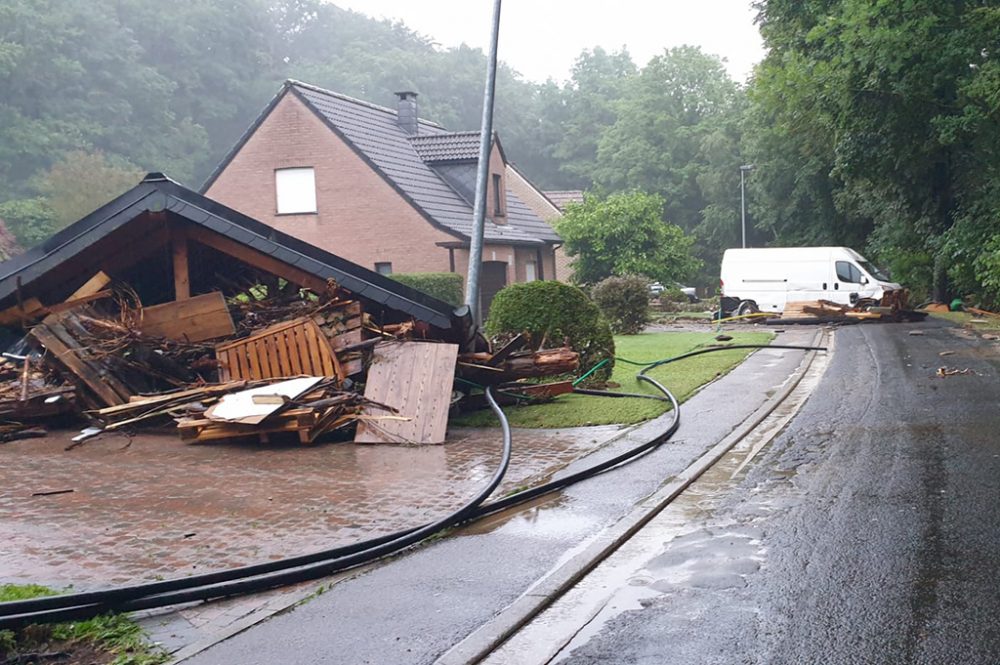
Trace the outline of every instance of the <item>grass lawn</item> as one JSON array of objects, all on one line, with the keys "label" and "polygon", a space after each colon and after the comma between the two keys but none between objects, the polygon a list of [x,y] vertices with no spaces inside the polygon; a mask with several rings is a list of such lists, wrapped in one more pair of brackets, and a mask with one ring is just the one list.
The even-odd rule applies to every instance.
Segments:
[{"label": "grass lawn", "polygon": [[[668,405],[662,402],[637,398],[611,398],[571,394],[558,397],[550,403],[504,408],[513,427],[554,428],[609,424],[634,424],[657,416],[668,410]],[[736,367],[751,351],[737,349],[729,351],[710,353],[656,368],[648,374],[671,390],[682,403],[700,387]],[[713,332],[662,332],[615,337],[617,358],[646,363],[675,356],[715,343]],[[611,380],[620,385],[612,389],[617,392],[659,394],[655,389],[634,377],[641,367],[617,360]],[[450,425],[478,427],[499,425],[491,411],[483,410],[464,414],[452,419]],[[734,339],[729,344],[766,344],[773,338],[773,334],[760,332],[730,333]]]},{"label": "grass lawn", "polygon": [[[70,660],[57,662],[108,662],[104,655],[109,653],[111,665],[157,665],[170,659],[168,653],[150,646],[146,641],[143,631],[124,615],[107,615],[85,621],[32,627],[22,632],[0,630],[0,662],[19,662],[30,663],[41,662],[32,658],[18,660],[18,654],[58,651],[70,654]],[[53,590],[37,585],[25,585],[3,584],[0,588],[0,602],[28,599],[43,596],[58,595]]]}]

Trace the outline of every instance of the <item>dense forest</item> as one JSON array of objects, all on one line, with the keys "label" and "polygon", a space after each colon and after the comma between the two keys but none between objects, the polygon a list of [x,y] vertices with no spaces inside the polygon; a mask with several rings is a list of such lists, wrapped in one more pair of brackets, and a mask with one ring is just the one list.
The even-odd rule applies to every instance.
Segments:
[{"label": "dense forest", "polygon": [[[740,165],[752,163],[747,189],[751,245],[844,244],[868,252],[920,295],[972,293],[994,303],[1000,296],[1000,131],[999,9],[993,1],[760,0],[758,21],[769,53],[746,86],[732,81],[719,58],[691,46],[668,49],[647,63],[635,63],[627,51],[583,50],[567,82],[532,83],[504,65],[498,75],[496,122],[508,157],[544,189],[585,189],[602,194],[638,190],[663,197],[665,219],[691,235],[705,285],[715,278],[721,251],[740,242]],[[0,0],[0,215],[23,245],[31,245],[132,185],[146,170],[160,170],[196,188],[287,77],[295,78],[377,103],[392,105],[394,90],[418,90],[421,115],[456,130],[478,128],[485,61],[482,51],[464,46],[445,49],[401,24],[374,20],[319,0]]]}]

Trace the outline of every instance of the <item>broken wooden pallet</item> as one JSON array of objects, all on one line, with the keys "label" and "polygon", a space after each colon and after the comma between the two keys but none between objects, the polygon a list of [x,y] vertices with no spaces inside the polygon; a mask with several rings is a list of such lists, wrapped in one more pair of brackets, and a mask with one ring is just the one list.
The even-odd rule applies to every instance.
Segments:
[{"label": "broken wooden pallet", "polygon": [[250,337],[216,346],[221,381],[269,379],[304,375],[319,376],[335,376],[342,380],[345,375],[325,336],[312,319],[304,317],[270,327]]}]

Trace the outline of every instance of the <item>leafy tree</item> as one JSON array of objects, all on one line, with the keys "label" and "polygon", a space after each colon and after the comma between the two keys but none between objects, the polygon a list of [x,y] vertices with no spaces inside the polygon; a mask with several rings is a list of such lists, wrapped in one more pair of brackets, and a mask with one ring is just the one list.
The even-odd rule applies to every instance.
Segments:
[{"label": "leafy tree", "polygon": [[[791,200],[796,213],[808,213],[810,198],[817,203],[814,216],[774,215],[778,231],[799,237],[868,238],[868,246],[917,292],[933,289],[942,298],[948,277],[986,276],[985,267],[959,246],[968,240],[992,236],[980,228],[996,218],[997,206],[981,198],[994,189],[1000,126],[995,96],[998,81],[995,45],[1000,37],[1000,9],[990,3],[922,0],[894,3],[771,0],[760,3],[762,31],[771,50],[758,74],[754,95],[760,119],[772,118],[777,131],[753,149],[775,173],[761,178],[765,201]],[[782,142],[792,149],[779,157]],[[974,220],[982,210],[993,212]]]},{"label": "leafy tree", "polygon": [[690,255],[693,240],[677,226],[663,221],[664,199],[658,195],[636,191],[614,194],[604,198],[588,194],[582,204],[571,204],[557,226],[564,241],[567,254],[573,258],[574,279],[581,283],[594,283],[613,275],[642,274],[665,283],[689,278],[699,267],[699,261]]},{"label": "leafy tree", "polygon": [[55,216],[46,199],[40,197],[31,199],[21,199],[0,203],[0,219],[5,220],[7,227],[14,235],[20,245],[27,248],[33,247],[46,239],[58,230],[55,220]]},{"label": "leafy tree", "polygon": [[143,174],[140,170],[129,164],[113,165],[100,153],[89,154],[80,151],[69,153],[53,166],[44,177],[39,189],[46,195],[54,226],[58,230],[78,220],[138,184]]}]

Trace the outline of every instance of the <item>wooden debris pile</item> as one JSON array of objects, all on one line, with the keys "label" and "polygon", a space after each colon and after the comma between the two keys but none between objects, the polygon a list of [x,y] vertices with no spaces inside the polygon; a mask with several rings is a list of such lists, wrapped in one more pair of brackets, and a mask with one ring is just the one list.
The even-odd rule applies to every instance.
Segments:
[{"label": "wooden debris pile", "polygon": [[[356,441],[443,442],[449,409],[455,399],[452,383],[456,376],[479,386],[495,385],[530,398],[547,398],[573,390],[570,381],[539,385],[534,379],[570,374],[579,368],[579,355],[567,347],[545,348],[520,335],[498,351],[458,354],[458,346],[434,340],[430,326],[417,320],[374,321],[352,295],[331,282],[322,294],[280,284],[183,296],[169,302],[146,307],[132,288],[100,272],[60,304],[21,303],[14,314],[25,328],[33,360],[16,355],[0,363],[0,441],[6,436],[3,422],[37,421],[68,412],[83,413],[98,425],[89,432],[125,430],[146,426],[175,426],[183,440],[196,443],[230,439],[266,440],[284,434],[306,444],[359,422]],[[365,396],[351,390],[355,382],[364,382]]]},{"label": "wooden debris pile", "polygon": [[347,426],[362,418],[362,408],[373,404],[355,392],[338,389],[336,380],[322,377],[301,377],[285,381],[235,381],[222,384],[210,385],[156,395],[132,398],[130,402],[93,411],[92,415],[102,423],[103,431],[113,431],[145,424],[175,423],[183,440],[196,443],[226,439],[253,438],[266,443],[273,434],[293,432],[301,443],[311,443],[324,434]]}]

